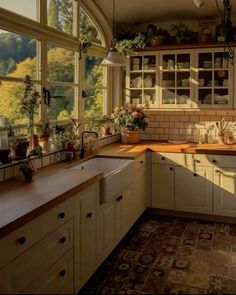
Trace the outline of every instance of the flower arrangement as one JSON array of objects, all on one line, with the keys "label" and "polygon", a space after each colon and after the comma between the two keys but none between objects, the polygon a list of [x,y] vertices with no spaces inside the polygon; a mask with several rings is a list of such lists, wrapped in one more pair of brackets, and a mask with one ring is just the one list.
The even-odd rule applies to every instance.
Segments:
[{"label": "flower arrangement", "polygon": [[111,116],[112,119],[115,125],[119,126],[124,129],[127,130],[132,131],[145,130],[148,124],[148,118],[141,107],[133,105],[129,103],[128,103],[124,105],[126,106],[122,106],[119,108],[115,108],[114,112]]},{"label": "flower arrangement", "polygon": [[34,87],[30,76],[28,75],[26,75],[24,81],[25,86],[25,90],[24,95],[20,102],[20,109],[22,113],[26,114],[29,120],[29,127],[33,128],[33,123],[34,115],[38,109],[38,107],[40,103],[40,95],[38,91],[36,91]]}]

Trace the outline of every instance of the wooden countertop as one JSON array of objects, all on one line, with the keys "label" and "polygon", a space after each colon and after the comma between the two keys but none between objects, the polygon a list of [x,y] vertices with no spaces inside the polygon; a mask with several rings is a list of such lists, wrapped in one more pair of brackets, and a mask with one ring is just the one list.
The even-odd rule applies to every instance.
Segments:
[{"label": "wooden countertop", "polygon": [[167,142],[151,141],[141,141],[141,144],[123,144],[119,142],[105,146],[106,147],[102,148],[98,154],[100,156],[135,158],[144,153],[148,150],[152,151],[161,152],[184,153],[193,153],[191,154],[198,153],[210,154],[229,155],[236,155],[236,144],[232,145],[208,144],[187,143],[181,144],[176,144]]},{"label": "wooden countertop", "polygon": [[[20,177],[1,183],[0,188],[0,238],[33,219],[53,207],[94,183],[102,179],[103,174],[95,171],[89,171],[81,173],[81,171],[65,169],[79,162],[77,160],[70,162],[61,162],[45,168],[40,169],[34,174],[34,178],[31,183],[27,183]],[[100,156],[110,157],[129,158],[134,159],[149,150],[158,152],[193,153],[215,154],[228,155],[236,155],[236,145],[202,144],[187,143],[183,144],[175,144],[166,142],[152,141],[143,141],[139,144],[123,144],[119,142],[103,147],[97,155]]]},{"label": "wooden countertop", "polygon": [[75,194],[91,185],[99,180],[103,177],[102,173],[94,171],[81,172],[77,170],[73,170],[65,169],[67,163],[63,163],[62,168],[50,166],[39,170],[34,174],[32,182],[27,183],[20,177],[1,183],[0,188],[0,237],[1,237],[14,230],[55,206],[61,202],[69,198]]}]

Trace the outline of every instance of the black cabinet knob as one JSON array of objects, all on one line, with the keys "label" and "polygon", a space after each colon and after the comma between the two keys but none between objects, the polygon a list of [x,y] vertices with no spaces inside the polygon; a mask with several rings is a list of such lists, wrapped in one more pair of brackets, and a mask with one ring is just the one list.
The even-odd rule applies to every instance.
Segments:
[{"label": "black cabinet knob", "polygon": [[61,237],[63,238],[60,238],[59,242],[63,244],[66,242],[66,237]]},{"label": "black cabinet knob", "polygon": [[214,158],[212,161],[212,163],[216,163],[217,162]]},{"label": "black cabinet knob", "polygon": [[59,213],[58,217],[59,215],[59,218],[64,219],[65,217],[65,212],[60,212],[62,213]]},{"label": "black cabinet knob", "polygon": [[173,171],[173,167],[170,167],[169,170]]},{"label": "black cabinet knob", "polygon": [[162,160],[165,160],[165,157],[161,157]]},{"label": "black cabinet knob", "polygon": [[92,212],[91,212],[87,214],[87,217],[90,218],[92,217]]},{"label": "black cabinet knob", "polygon": [[23,245],[26,241],[26,237],[23,236],[23,237],[18,238],[17,241],[18,244]]},{"label": "black cabinet knob", "polygon": [[122,194],[121,196],[120,196],[115,200],[118,202],[122,200],[123,198]]},{"label": "black cabinet knob", "polygon": [[64,269],[59,272],[59,276],[64,277],[66,273],[66,270]]},{"label": "black cabinet knob", "polygon": [[197,173],[194,173],[193,176],[196,176],[194,177],[198,176]]},{"label": "black cabinet knob", "polygon": [[141,164],[143,164],[143,161],[140,161]]}]

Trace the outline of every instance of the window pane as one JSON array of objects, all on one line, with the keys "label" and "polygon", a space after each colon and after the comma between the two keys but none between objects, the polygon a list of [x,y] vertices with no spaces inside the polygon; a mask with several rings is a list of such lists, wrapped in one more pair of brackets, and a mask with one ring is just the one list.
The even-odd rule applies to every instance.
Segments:
[{"label": "window pane", "polygon": [[51,95],[51,100],[50,105],[48,109],[48,116],[49,120],[65,120],[73,116],[74,104],[74,87],[70,87],[57,85],[49,86],[49,90]]},{"label": "window pane", "polygon": [[103,113],[103,104],[104,90],[100,88],[96,89],[85,89],[84,92],[83,97],[84,95],[84,113],[85,117],[88,117],[102,115]]},{"label": "window pane", "polygon": [[47,0],[47,18],[48,26],[49,26],[60,31],[62,31],[69,34],[72,34],[73,22],[73,0],[61,1],[63,0]]},{"label": "window pane", "polygon": [[73,83],[74,81],[75,58],[75,56],[74,51],[70,50],[50,44],[48,44],[48,80],[51,81],[69,82]]},{"label": "window pane", "polygon": [[19,0],[15,1],[7,0],[0,0],[0,7],[8,10],[23,16],[34,20],[37,20],[37,12],[36,14],[37,2],[39,0]]},{"label": "window pane", "polygon": [[0,75],[4,76],[19,77],[23,77],[28,74],[34,79],[36,79],[36,72],[37,68],[36,63],[36,40],[31,38],[27,36],[17,34],[6,31],[0,30]]},{"label": "window pane", "polygon": [[[13,125],[24,124],[28,124],[29,121],[27,115],[20,112],[19,107],[20,100],[22,99],[24,95],[25,87],[24,83],[12,82],[5,82],[5,81],[0,83],[0,116],[4,116],[8,117]],[[35,114],[34,121],[37,122],[39,118],[38,119],[38,114]]]},{"label": "window pane", "polygon": [[104,69],[100,64],[102,60],[102,59],[97,57],[91,56],[86,56],[85,61],[85,77],[86,83],[92,86],[101,87],[103,87],[104,75]]},{"label": "window pane", "polygon": [[81,39],[96,43],[98,44],[102,44],[102,39],[100,34],[96,26],[89,16],[81,9],[80,10],[80,37]]}]

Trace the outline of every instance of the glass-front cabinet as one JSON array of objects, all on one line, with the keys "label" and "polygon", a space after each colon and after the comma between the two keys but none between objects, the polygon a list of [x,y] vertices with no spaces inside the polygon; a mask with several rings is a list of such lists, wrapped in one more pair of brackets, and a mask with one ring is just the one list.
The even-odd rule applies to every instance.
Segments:
[{"label": "glass-front cabinet", "polygon": [[171,108],[187,108],[192,107],[192,103],[191,98],[193,97],[192,84],[192,78],[193,74],[192,70],[193,58],[193,54],[188,51],[184,51],[178,52],[171,51],[167,52],[160,53],[160,64],[159,68],[160,72],[160,80],[159,91],[160,107]]},{"label": "glass-front cabinet", "polygon": [[227,54],[224,53],[224,48],[202,48],[200,49],[168,50],[164,50],[149,52],[143,52],[130,57],[129,65],[127,69],[126,84],[126,101],[135,104],[147,104],[151,108],[171,108],[175,109],[192,108],[233,108],[233,67],[227,59]]},{"label": "glass-front cabinet", "polygon": [[156,88],[157,86],[157,56],[154,54],[138,56],[134,56],[130,57],[129,75],[127,75],[127,82],[128,88],[127,86],[126,100],[134,104],[147,104],[151,107],[156,104],[157,98]]},{"label": "glass-front cabinet", "polygon": [[224,49],[216,49],[214,50],[210,49],[208,50],[199,50],[195,53],[196,69],[195,67],[196,78],[195,85],[196,83],[195,92],[197,107],[213,108],[229,108],[233,107],[233,81],[232,77],[233,73],[233,68],[231,64],[227,59],[228,55],[226,51],[224,54]]}]

